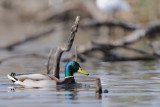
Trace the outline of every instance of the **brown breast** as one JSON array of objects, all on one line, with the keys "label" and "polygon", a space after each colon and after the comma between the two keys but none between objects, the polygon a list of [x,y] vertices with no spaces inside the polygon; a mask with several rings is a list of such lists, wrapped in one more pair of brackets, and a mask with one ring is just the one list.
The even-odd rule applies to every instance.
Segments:
[{"label": "brown breast", "polygon": [[57,85],[70,84],[75,84],[75,80],[74,77],[67,77],[69,78],[65,78],[64,81],[60,82],[57,82]]}]

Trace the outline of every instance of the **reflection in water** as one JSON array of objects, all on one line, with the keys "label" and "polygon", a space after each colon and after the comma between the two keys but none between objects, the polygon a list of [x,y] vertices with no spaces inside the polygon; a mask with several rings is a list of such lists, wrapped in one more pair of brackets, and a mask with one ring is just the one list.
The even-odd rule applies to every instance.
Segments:
[{"label": "reflection in water", "polygon": [[77,96],[76,98],[77,94],[77,91],[73,90],[74,91],[65,91],[65,98],[68,100],[76,100]]},{"label": "reflection in water", "polygon": [[24,87],[19,85],[15,85],[13,84],[9,86],[8,87],[9,91],[7,92],[17,92],[30,91],[30,90],[34,92],[35,91],[73,91],[79,89],[87,89],[91,87],[89,85],[77,83],[78,84],[73,84],[59,85],[56,87]]}]

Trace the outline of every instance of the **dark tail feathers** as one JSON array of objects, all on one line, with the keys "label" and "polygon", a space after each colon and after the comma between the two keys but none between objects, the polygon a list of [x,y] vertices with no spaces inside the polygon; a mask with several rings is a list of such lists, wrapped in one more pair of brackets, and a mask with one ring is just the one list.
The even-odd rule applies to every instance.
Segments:
[{"label": "dark tail feathers", "polygon": [[17,74],[12,72],[9,76],[8,74],[8,78],[11,79],[12,82],[15,82],[19,80],[15,77],[16,75]]}]

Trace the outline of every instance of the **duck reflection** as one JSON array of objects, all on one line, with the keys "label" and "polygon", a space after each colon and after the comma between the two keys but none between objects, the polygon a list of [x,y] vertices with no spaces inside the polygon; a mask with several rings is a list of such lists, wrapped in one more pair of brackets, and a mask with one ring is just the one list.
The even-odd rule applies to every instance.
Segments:
[{"label": "duck reflection", "polygon": [[31,92],[37,91],[35,92],[42,91],[58,91],[56,92],[65,91],[71,91],[80,89],[89,88],[89,85],[79,84],[81,83],[77,83],[75,84],[70,84],[62,85],[58,85],[54,87],[25,87],[18,85],[9,85],[8,88],[8,92],[22,92],[33,91]]},{"label": "duck reflection", "polygon": [[[11,84],[8,88],[8,92],[21,92],[23,93],[28,92],[26,93],[31,92],[33,95],[35,91],[36,95],[37,93],[38,92],[45,92],[45,94],[50,93],[50,91],[52,96],[53,94],[54,99],[56,96],[56,99],[63,99],[67,101],[67,102],[69,101],[73,102],[71,101],[76,100],[80,97],[81,99],[81,94],[79,97],[78,93],[79,93],[83,92],[82,93],[86,91],[90,93],[90,91],[94,88],[96,88],[89,85],[77,83],[75,84],[59,85],[56,86],[58,87],[34,87],[30,88],[26,87],[28,88],[22,86],[12,85]],[[101,94],[97,94],[95,90],[95,97],[94,96],[94,91],[92,96],[88,95],[88,98],[93,97],[91,98],[101,99]],[[60,101],[58,100],[57,100],[58,102]],[[38,94],[39,95],[40,93],[38,93]],[[42,93],[43,95],[44,93]]]},{"label": "duck reflection", "polygon": [[75,90],[71,90],[69,91],[65,91],[65,96],[66,100],[76,100],[77,98],[77,91]]}]

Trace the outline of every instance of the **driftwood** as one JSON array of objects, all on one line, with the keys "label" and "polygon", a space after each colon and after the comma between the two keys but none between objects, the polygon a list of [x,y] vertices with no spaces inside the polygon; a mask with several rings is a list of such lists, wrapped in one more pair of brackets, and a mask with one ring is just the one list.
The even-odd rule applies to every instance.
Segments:
[{"label": "driftwood", "polygon": [[[114,24],[116,26],[121,26],[121,25],[122,24],[122,26],[125,26],[124,28],[132,30],[134,30],[133,32],[126,36],[125,37],[123,40],[119,40],[111,43],[106,44],[104,43],[90,42],[88,43],[84,46],[79,46],[77,50],[78,52],[78,57],[80,61],[85,61],[85,58],[82,57],[86,56],[90,56],[90,54],[96,51],[99,51],[103,53],[104,55],[103,60],[108,61],[121,61],[138,60],[155,60],[159,58],[160,58],[160,56],[156,51],[152,45],[150,46],[153,51],[153,53],[149,53],[141,50],[129,47],[128,45],[132,44],[136,42],[137,42],[143,38],[148,38],[148,40],[154,40],[154,37],[157,36],[156,33],[160,33],[160,23],[154,24],[150,24],[147,26],[143,28],[133,27],[135,26],[119,23],[111,23]],[[116,55],[117,54],[112,53],[112,51],[117,49],[120,48],[131,51],[141,54],[142,56],[129,57]],[[110,24],[106,23],[101,23],[103,24],[97,23],[99,24],[94,24],[93,26],[105,25],[110,26]],[[65,59],[63,60],[66,61],[72,59],[76,56],[72,55],[71,58]]]},{"label": "driftwood", "polygon": [[[78,46],[77,48],[76,57],[75,54],[72,54],[70,58],[63,59],[63,61],[74,60],[76,60],[73,58],[77,57],[78,60],[83,62],[84,61],[86,60],[86,57],[91,56],[89,55],[95,51],[99,51],[103,53],[104,55],[103,60],[108,61],[119,61],[138,60],[154,60],[158,58],[160,58],[160,55],[157,53],[156,52],[153,46],[151,46],[153,52],[152,54],[141,50],[132,48],[127,45],[129,45],[139,41],[140,40],[144,39],[142,38],[147,38],[150,40],[157,36],[156,33],[160,33],[160,23],[146,25],[146,27],[142,26],[141,27],[123,22],[117,21],[108,21],[104,22],[96,22],[89,24],[85,25],[81,25],[82,28],[85,27],[91,28],[103,26],[113,27],[116,26],[132,31],[130,34],[125,36],[123,40],[120,39],[111,43],[107,43],[103,44],[94,42],[91,42],[87,44],[84,46]],[[54,31],[53,29],[50,29],[46,31],[29,37],[21,41],[18,41],[12,44],[10,44],[4,47],[0,47],[2,49],[12,49],[16,46],[24,43],[31,40],[34,40],[45,35]],[[138,57],[127,57],[119,56],[115,54],[112,53],[112,51],[118,49],[116,48],[120,48],[135,52],[143,55],[142,57],[136,56]],[[67,47],[67,45],[65,46],[60,48],[60,46],[57,50],[56,54],[59,53],[60,53],[56,60],[54,61],[58,64],[54,64],[53,72],[58,71],[59,71],[59,65],[56,61],[60,60],[61,54],[65,51],[69,51],[63,47]],[[11,59],[19,56],[10,56],[12,57],[8,57],[1,60],[1,62]],[[71,35],[74,35],[75,33],[76,32],[71,32]],[[69,41],[73,40],[71,38],[68,42],[68,46],[69,46]],[[23,56],[27,56],[25,55],[20,55],[20,57]],[[58,74],[53,74],[56,75]],[[58,58],[59,56],[59,60]]]},{"label": "driftwood", "polygon": [[124,40],[114,41],[116,42],[111,43],[111,45],[118,46],[122,45],[126,45],[134,43],[140,40],[145,37],[152,38],[156,36],[157,35],[153,35],[158,32],[159,34],[160,32],[160,22],[155,24],[154,22],[154,24],[150,24],[146,25],[146,27],[141,26],[141,27],[131,24],[125,23],[126,22],[116,21],[117,20],[113,21],[99,22],[92,22],[88,24],[83,25],[79,25],[83,28],[95,28],[95,27],[97,28],[102,26],[113,27],[120,27],[126,30],[132,31],[134,32],[132,32],[124,38]]},{"label": "driftwood", "polygon": [[100,78],[98,78],[95,80],[96,92],[96,93],[101,94],[102,93],[102,89],[101,82]]},{"label": "driftwood", "polygon": [[[78,54],[78,60],[83,62],[83,61],[87,60],[85,58],[96,51],[99,51],[103,53],[103,57],[102,60],[107,61],[127,61],[142,60],[157,60],[155,59],[160,58],[160,55],[159,55],[156,53],[151,54],[149,53],[138,49],[132,48],[126,45],[119,45],[107,44],[103,44],[92,42],[89,43],[84,46],[79,47],[77,48]],[[142,56],[128,57],[124,56],[120,56],[116,54],[112,53],[112,51],[118,49],[116,48],[120,48],[135,52],[144,55]],[[74,58],[75,56],[74,54],[69,58],[64,59],[63,61],[67,61]],[[85,55],[86,57],[84,57]]]},{"label": "driftwood", "polygon": [[101,99],[102,89],[101,81],[100,78],[96,78],[95,82],[96,90],[96,97],[99,99]]},{"label": "driftwood", "polygon": [[63,53],[64,52],[66,52],[70,50],[72,46],[74,39],[76,31],[77,33],[79,21],[80,20],[80,16],[77,16],[77,17],[73,26],[72,25],[71,34],[68,39],[68,43],[63,46],[58,47],[58,48],[54,56],[53,72],[53,75],[58,78],[59,78],[59,74],[60,66],[59,67],[60,63],[60,60]]},{"label": "driftwood", "polygon": [[51,33],[55,30],[52,28],[50,29],[49,29],[43,32],[36,34],[30,35],[32,36],[27,36],[26,38],[22,40],[16,41],[13,43],[6,45],[8,46],[0,47],[0,49],[3,49],[12,50],[15,46],[23,44],[29,41],[35,40],[43,36],[47,36],[46,35]]},{"label": "driftwood", "polygon": [[134,43],[140,40],[145,37],[152,38],[154,38],[155,34],[154,36],[155,33],[160,33],[160,23],[156,23],[158,24],[154,24],[148,25],[148,26],[144,28],[138,29],[132,32],[131,34],[127,35],[123,43],[121,43],[121,45],[124,44],[126,45]]}]

